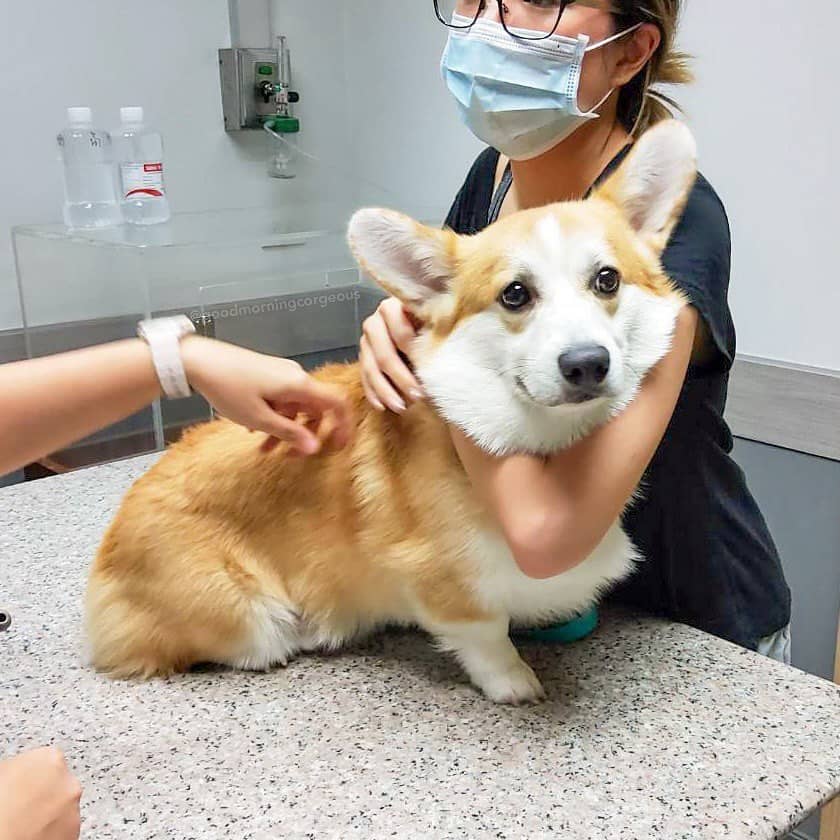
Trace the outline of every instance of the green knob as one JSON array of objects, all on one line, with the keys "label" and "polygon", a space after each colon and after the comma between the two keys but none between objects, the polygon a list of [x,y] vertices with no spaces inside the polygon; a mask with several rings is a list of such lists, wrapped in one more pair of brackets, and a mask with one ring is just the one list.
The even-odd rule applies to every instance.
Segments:
[{"label": "green knob", "polygon": [[300,130],[300,122],[298,118],[294,117],[288,117],[279,116],[268,118],[267,123],[272,130],[278,133],[298,133]]}]

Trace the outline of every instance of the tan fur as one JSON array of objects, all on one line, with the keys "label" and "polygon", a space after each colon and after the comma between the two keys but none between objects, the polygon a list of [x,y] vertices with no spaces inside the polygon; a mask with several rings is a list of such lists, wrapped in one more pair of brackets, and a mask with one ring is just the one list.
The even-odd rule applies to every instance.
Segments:
[{"label": "tan fur", "polygon": [[[315,376],[345,389],[351,397],[356,426],[355,441],[346,451],[305,459],[289,459],[283,446],[268,455],[259,452],[261,437],[223,419],[194,428],[130,489],[96,556],[88,594],[88,629],[95,666],[116,676],[149,676],[183,670],[200,661],[233,658],[248,634],[248,600],[267,592],[336,638],[347,638],[391,620],[401,620],[419,604],[428,615],[443,622],[465,622],[491,618],[470,598],[470,564],[458,562],[465,553],[463,522],[486,519],[478,507],[444,424],[426,404],[418,404],[403,416],[375,412],[363,397],[357,364],[322,368]],[[462,241],[453,309],[431,324],[435,336],[442,341],[460,320],[486,308],[511,279],[487,253],[491,232],[496,254],[503,239],[521,239],[540,216],[536,210],[509,217],[484,234]],[[670,282],[622,240],[623,226],[617,223],[612,244],[620,255],[625,281],[642,283],[664,295],[671,290]],[[611,207],[593,203],[552,209],[568,223],[611,225]]]},{"label": "tan fur", "polygon": [[404,617],[409,597],[442,621],[470,621],[485,615],[471,600],[465,570],[458,568],[460,522],[479,515],[444,426],[426,405],[418,405],[402,417],[375,412],[364,399],[356,365],[324,367],[316,376],[345,388],[351,396],[358,431],[353,445],[342,452],[301,460],[288,458],[282,447],[267,455],[259,452],[260,437],[221,419],[193,429],[131,488],[95,559],[88,595],[88,628],[95,666],[116,676],[149,676],[182,670],[198,662],[234,656],[248,632],[247,600],[267,592],[340,637],[350,637],[377,624]]},{"label": "tan fur", "polygon": [[[283,445],[269,453],[260,452],[261,437],[222,419],[191,430],[130,488],[96,555],[88,586],[86,619],[94,666],[116,677],[148,677],[182,671],[203,660],[236,664],[258,633],[264,604],[271,603],[273,621],[288,622],[300,636],[299,650],[335,646],[377,626],[422,617],[424,626],[441,627],[508,621],[481,604],[474,593],[476,535],[497,533],[494,525],[480,508],[452,445],[448,428],[428,404],[417,404],[402,416],[374,411],[364,398],[357,364],[324,367],[315,376],[347,392],[355,419],[355,440],[344,450],[303,459],[289,458]],[[512,244],[525,240],[545,213],[555,213],[564,228],[591,226],[607,234],[625,283],[638,283],[659,296],[674,293],[654,252],[640,245],[608,191],[588,201],[524,212],[506,218],[473,238],[418,227],[418,234],[438,242],[452,280],[448,290],[415,310],[437,342],[444,341],[458,323],[493,305],[501,290],[514,279],[503,256]],[[499,697],[516,700],[518,695],[499,688]],[[376,278],[389,289],[387,276]],[[507,326],[518,329],[513,316]]]},{"label": "tan fur", "polygon": [[[454,270],[453,293],[446,309],[432,312],[421,310],[416,314],[429,321],[436,340],[444,340],[461,321],[488,308],[507,285],[516,279],[503,257],[506,244],[526,241],[536,223],[548,213],[554,214],[565,231],[572,231],[576,228],[588,228],[606,232],[609,243],[617,255],[623,282],[639,285],[655,295],[665,296],[677,293],[675,286],[662,269],[657,252],[640,250],[637,237],[632,234],[619,208],[606,196],[597,195],[593,200],[560,204],[518,212],[501,220],[472,237],[458,239],[449,231],[434,231],[446,244]],[[522,316],[502,314],[509,330],[515,332],[522,328]],[[605,300],[604,307],[614,313],[615,300]],[[380,281],[387,290],[389,283]],[[675,212],[673,222],[680,216]]]}]

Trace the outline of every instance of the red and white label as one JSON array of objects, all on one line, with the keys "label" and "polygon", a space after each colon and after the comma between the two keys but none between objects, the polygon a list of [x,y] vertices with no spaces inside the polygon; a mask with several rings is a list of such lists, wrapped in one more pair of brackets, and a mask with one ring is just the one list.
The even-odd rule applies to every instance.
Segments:
[{"label": "red and white label", "polygon": [[163,197],[165,193],[163,179],[163,164],[159,162],[145,162],[141,163],[121,163],[122,192],[125,199],[136,197]]}]

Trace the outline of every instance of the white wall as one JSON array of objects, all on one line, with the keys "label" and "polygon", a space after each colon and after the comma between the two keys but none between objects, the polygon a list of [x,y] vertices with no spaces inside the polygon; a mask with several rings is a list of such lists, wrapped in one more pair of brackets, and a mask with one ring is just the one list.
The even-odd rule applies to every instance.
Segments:
[{"label": "white wall", "polygon": [[[834,281],[831,259],[835,219],[833,196],[840,184],[828,153],[838,137],[833,39],[840,19],[834,0],[810,0],[807,13],[795,14],[786,0],[687,0],[682,31],[683,46],[696,55],[697,84],[678,93],[700,142],[702,168],[723,197],[732,223],[734,247],[731,301],[739,334],[739,353],[840,370],[840,343],[833,323],[840,308],[840,284]],[[439,76],[439,59],[446,35],[433,16],[431,0],[362,0],[330,10],[336,21],[343,17],[344,47],[335,44],[322,7],[303,0],[275,0],[275,26],[293,31],[293,50],[310,54],[308,82],[315,91],[325,84],[341,89],[335,77],[346,73],[346,102],[332,101],[343,121],[349,104],[352,142],[348,155],[344,133],[327,154],[356,167],[362,203],[381,201],[431,218],[445,211],[479,146],[460,124]],[[388,189],[378,193],[372,182]]]},{"label": "white wall", "polygon": [[271,31],[272,27],[271,10],[271,0],[228,0],[230,23],[230,34],[231,46],[256,47],[266,47],[271,46]]},{"label": "white wall", "polygon": [[[355,172],[349,154],[352,135],[352,110],[347,93],[346,44],[343,29],[343,5],[313,3],[309,0],[271,0],[271,17],[276,33],[285,35],[291,52],[292,84],[302,98],[294,112],[301,122],[301,133],[294,141],[316,161],[304,158],[300,162],[310,182],[309,190],[316,192],[312,199],[329,200],[334,192],[341,196],[354,194],[356,187]],[[326,194],[316,195],[320,188]]]},{"label": "white wall", "polygon": [[836,323],[840,304],[840,283],[834,278],[838,217],[836,197],[840,184],[836,155],[840,124],[837,103],[836,43],[840,12],[834,0],[812,0],[801,4],[776,0],[689,0],[683,28],[683,46],[697,56],[697,85],[679,95],[699,140],[702,168],[720,193],[727,207],[733,228],[734,264],[731,297],[741,353],[840,370],[840,340]]},{"label": "white wall", "polygon": [[[274,205],[314,200],[388,204],[434,220],[442,217],[479,146],[460,124],[439,76],[438,65],[446,35],[434,18],[430,0],[360,0],[350,3],[313,4],[310,0],[239,0],[246,37],[265,43],[266,2],[277,31],[289,35],[296,84],[302,95],[300,145],[319,159],[304,162],[304,177],[287,185],[265,177],[266,138],[257,134],[226,135],[221,126],[215,50],[229,42],[229,20],[226,0],[147,0],[142,4],[7,0],[6,25],[0,31],[0,91],[12,131],[0,132],[0,166],[5,198],[0,206],[0,230],[18,223],[59,219],[62,189],[53,141],[66,104],[92,103],[110,125],[120,103],[144,103],[166,136],[169,186],[175,210]],[[680,93],[700,143],[702,168],[723,197],[731,218],[735,243],[732,297],[741,353],[840,369],[840,342],[835,337],[834,312],[840,309],[840,285],[833,279],[833,196],[839,180],[828,154],[838,135],[832,44],[840,17],[833,0],[809,0],[807,14],[795,14],[784,0],[687,0],[683,44],[697,55],[698,84]],[[18,322],[10,248],[0,239],[0,329]],[[58,70],[48,73],[49,92],[35,95],[46,57]]]},{"label": "white wall", "polygon": [[66,105],[89,104],[94,107],[97,122],[111,128],[118,120],[118,108],[125,104],[144,104],[150,118],[163,132],[166,144],[167,182],[175,210],[263,206],[282,200],[285,192],[297,189],[273,182],[264,174],[268,139],[248,132],[236,137],[225,134],[222,124],[216,50],[229,45],[229,21],[227,0],[146,0],[142,3],[108,3],[97,0],[3,0],[4,19],[0,28],[0,99],[4,107],[3,130],[0,134],[0,181],[4,186],[0,209],[0,329],[20,325],[9,229],[15,224],[59,221],[63,196],[54,136],[63,124]]},{"label": "white wall", "polygon": [[306,0],[273,0],[273,23],[277,32],[287,35],[292,52],[294,82],[304,97],[297,110],[303,124],[302,145],[319,157],[322,170],[340,187],[350,189],[361,204],[381,203],[439,221],[444,215],[480,146],[461,125],[440,78],[439,61],[447,31],[436,21],[431,2],[418,1],[368,0],[327,6]]},{"label": "white wall", "polygon": [[394,200],[399,208],[430,220],[442,220],[474,159],[482,146],[461,123],[440,74],[439,64],[448,33],[435,17],[431,0],[411,1],[359,0],[345,6],[348,53],[348,82],[363,105],[357,110],[354,155],[361,175],[368,181],[379,181],[395,194]]}]

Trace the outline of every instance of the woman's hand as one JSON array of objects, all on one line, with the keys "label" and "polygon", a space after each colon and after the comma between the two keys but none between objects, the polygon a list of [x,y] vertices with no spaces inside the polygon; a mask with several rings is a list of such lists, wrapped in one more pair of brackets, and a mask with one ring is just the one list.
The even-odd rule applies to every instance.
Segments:
[{"label": "woman's hand", "polygon": [[[264,449],[271,449],[280,441],[288,442],[294,454],[309,455],[318,452],[323,445],[339,449],[347,444],[351,436],[351,414],[346,397],[338,388],[319,382],[310,376],[294,361],[265,355],[232,345],[198,336],[189,336],[181,341],[182,356],[189,383],[207,399],[219,414],[251,430],[264,432],[271,436]],[[305,421],[295,420],[300,415],[305,415]]]},{"label": "woman's hand", "polygon": [[399,300],[389,297],[380,304],[375,313],[366,319],[363,326],[363,335],[360,342],[360,358],[364,391],[369,402],[379,411],[385,411],[386,407],[397,413],[403,413],[409,404],[423,399],[422,388],[400,355],[400,351],[407,355],[411,342],[417,334],[415,325]]},{"label": "woman's hand", "polygon": [[0,836],[5,840],[76,840],[80,832],[80,801],[82,790],[79,783],[70,772],[62,753],[57,748],[49,747],[26,752],[0,763]]}]

